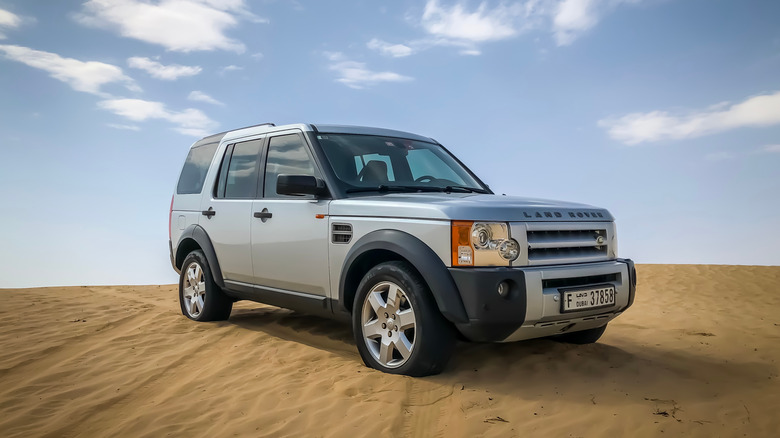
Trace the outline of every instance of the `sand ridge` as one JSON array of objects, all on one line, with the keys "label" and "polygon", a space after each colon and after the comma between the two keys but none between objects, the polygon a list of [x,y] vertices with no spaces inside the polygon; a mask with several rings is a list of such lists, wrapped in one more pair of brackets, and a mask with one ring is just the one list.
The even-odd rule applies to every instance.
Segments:
[{"label": "sand ridge", "polygon": [[370,436],[538,436],[591,437],[610,436],[774,436],[780,428],[780,382],[778,367],[780,360],[780,267],[669,265],[640,265],[636,305],[612,324],[598,345],[574,346],[543,339],[509,344],[461,344],[443,375],[424,378],[386,375],[362,366],[348,325],[249,302],[238,303],[228,322],[196,324],[180,315],[175,286],[82,287],[0,290],[0,430],[3,436]]}]

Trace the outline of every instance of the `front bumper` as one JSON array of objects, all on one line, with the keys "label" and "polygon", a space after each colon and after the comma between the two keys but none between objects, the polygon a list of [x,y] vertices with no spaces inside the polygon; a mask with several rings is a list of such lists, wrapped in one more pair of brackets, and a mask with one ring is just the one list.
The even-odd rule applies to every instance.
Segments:
[{"label": "front bumper", "polygon": [[[602,326],[633,305],[636,287],[636,273],[633,260],[627,259],[618,259],[613,261],[581,264],[515,268],[448,268],[457,286],[469,320],[467,323],[455,323],[458,330],[469,340],[481,342],[505,342],[549,336],[568,331],[578,331]],[[597,285],[607,283],[615,285],[616,303],[612,307],[565,313],[561,313],[561,288]],[[505,298],[498,294],[497,287],[504,280],[511,286]]]}]

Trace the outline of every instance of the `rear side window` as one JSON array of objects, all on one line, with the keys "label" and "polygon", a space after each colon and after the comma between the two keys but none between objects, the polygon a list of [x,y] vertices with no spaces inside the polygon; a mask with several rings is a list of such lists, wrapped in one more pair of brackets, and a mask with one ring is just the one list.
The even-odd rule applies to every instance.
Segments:
[{"label": "rear side window", "polygon": [[257,192],[258,178],[258,160],[262,144],[262,140],[254,140],[235,144],[232,153],[226,176],[224,198],[254,198]]},{"label": "rear side window", "polygon": [[218,143],[213,143],[192,148],[189,153],[186,160],[179,179],[177,187],[177,194],[199,194],[202,190],[208,169],[217,149]]}]

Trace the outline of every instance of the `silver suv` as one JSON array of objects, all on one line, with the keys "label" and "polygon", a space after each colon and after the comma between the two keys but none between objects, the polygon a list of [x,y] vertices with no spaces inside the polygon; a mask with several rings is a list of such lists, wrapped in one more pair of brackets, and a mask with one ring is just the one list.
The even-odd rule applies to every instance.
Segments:
[{"label": "silver suv", "polygon": [[586,205],[497,195],[439,143],[430,138],[399,131],[367,127],[302,124],[279,126],[263,124],[206,137],[190,147],[170,206],[170,249],[173,268],[180,273],[179,294],[182,314],[196,321],[227,320],[234,301],[246,299],[351,322],[359,353],[366,364],[383,372],[420,376],[438,373],[446,366],[457,338],[482,342],[504,342],[551,336],[564,342],[596,343],[610,321],[631,306],[635,296],[636,274],[632,260],[618,258],[614,219],[607,210]]}]

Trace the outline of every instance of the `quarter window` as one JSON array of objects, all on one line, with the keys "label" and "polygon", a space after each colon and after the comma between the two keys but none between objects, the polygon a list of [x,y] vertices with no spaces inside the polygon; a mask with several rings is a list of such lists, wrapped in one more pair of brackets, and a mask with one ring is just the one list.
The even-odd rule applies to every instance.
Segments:
[{"label": "quarter window", "polygon": [[177,194],[200,194],[205,180],[206,175],[219,143],[212,143],[201,146],[193,147],[189,152],[182,170],[177,186]]}]

